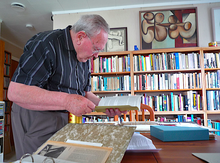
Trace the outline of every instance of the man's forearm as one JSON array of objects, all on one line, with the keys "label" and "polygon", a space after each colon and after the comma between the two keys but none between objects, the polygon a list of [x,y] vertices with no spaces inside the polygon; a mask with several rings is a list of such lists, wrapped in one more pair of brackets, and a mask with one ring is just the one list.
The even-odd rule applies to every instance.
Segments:
[{"label": "man's forearm", "polygon": [[65,101],[67,94],[68,93],[49,91],[45,90],[35,86],[28,86],[23,84],[12,82],[11,81],[8,91],[8,99],[14,102],[20,106],[28,109],[35,110],[45,110],[45,108],[48,110],[65,110]]}]

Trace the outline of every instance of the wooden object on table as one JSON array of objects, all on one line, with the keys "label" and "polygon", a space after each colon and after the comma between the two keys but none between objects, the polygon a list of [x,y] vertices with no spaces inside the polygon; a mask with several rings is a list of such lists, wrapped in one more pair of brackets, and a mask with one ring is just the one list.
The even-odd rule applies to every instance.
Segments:
[{"label": "wooden object on table", "polygon": [[163,163],[161,162],[168,163],[177,163],[175,162],[182,163],[203,163],[205,162],[192,155],[192,153],[216,153],[220,151],[220,137],[216,135],[216,140],[196,141],[175,142],[164,142],[150,135],[150,133],[143,133],[141,134],[147,137],[147,138],[151,139],[156,148],[160,148],[162,149],[158,152],[153,153],[139,152],[141,153],[135,152],[126,152],[123,158],[121,163],[129,163],[133,162],[138,163]]}]

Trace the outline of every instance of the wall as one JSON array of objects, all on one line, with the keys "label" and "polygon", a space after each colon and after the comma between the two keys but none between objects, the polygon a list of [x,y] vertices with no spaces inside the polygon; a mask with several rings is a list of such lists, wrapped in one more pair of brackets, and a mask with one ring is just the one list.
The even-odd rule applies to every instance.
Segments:
[{"label": "wall", "polygon": [[19,61],[19,59],[21,55],[23,52],[23,48],[17,46],[12,43],[10,43],[10,42],[6,40],[1,37],[1,31],[2,33],[1,29],[2,31],[1,27],[2,23],[1,25],[2,22],[0,18],[0,40],[4,41],[5,43],[5,50],[11,53],[12,55],[12,59],[16,61]]},{"label": "wall", "polygon": [[6,41],[5,42],[5,49],[6,51],[11,52],[12,56],[12,59],[16,61],[19,61],[19,57],[20,59],[19,55],[20,57],[22,53],[23,55],[23,49],[20,48]]},{"label": "wall", "polygon": [[139,11],[150,10],[176,9],[197,7],[198,21],[198,32],[199,36],[197,36],[199,41],[198,42],[198,46],[201,47],[207,47],[209,42],[213,42],[212,35],[211,13],[211,8],[214,7],[220,7],[220,2],[218,3],[201,4],[191,5],[171,6],[159,7],[141,8],[125,9],[117,10],[99,11],[95,12],[79,13],[74,13],[64,14],[54,15],[53,18],[53,28],[56,29],[60,28],[64,28],[68,25],[71,25],[78,20],[81,15],[93,13],[94,14],[98,14],[102,16],[103,16],[110,26],[110,28],[125,27],[127,27],[128,39],[128,50],[133,50],[134,45],[138,45],[138,47],[140,47],[139,18]]}]

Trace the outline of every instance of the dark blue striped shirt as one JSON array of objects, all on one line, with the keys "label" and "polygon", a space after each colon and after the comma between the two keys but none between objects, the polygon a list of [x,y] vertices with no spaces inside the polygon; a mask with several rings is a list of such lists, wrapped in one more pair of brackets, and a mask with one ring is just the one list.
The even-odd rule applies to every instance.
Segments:
[{"label": "dark blue striped shirt", "polygon": [[90,80],[89,61],[85,62],[79,62],[76,56],[76,52],[74,48],[70,34],[70,30],[71,26],[69,26],[65,29],[59,29],[51,31],[42,32],[32,37],[26,44],[24,48],[24,52],[21,57],[17,68],[12,78],[12,81],[28,85],[33,85],[47,90],[54,91],[65,92],[71,94],[77,94],[85,96],[85,91],[91,91]]}]

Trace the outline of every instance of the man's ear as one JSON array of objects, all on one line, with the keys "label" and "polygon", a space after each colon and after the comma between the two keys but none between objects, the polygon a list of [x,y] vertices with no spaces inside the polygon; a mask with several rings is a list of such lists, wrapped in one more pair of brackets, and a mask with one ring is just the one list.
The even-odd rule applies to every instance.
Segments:
[{"label": "man's ear", "polygon": [[86,33],[83,31],[79,31],[79,33],[78,31],[76,35],[77,39],[77,44],[80,44],[82,42],[83,38],[87,37]]}]

